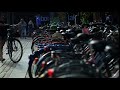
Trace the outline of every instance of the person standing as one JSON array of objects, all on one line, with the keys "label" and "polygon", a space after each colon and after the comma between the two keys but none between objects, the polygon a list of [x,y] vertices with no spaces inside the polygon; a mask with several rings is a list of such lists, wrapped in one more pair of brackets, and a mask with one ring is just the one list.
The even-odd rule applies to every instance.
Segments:
[{"label": "person standing", "polygon": [[112,17],[109,13],[108,15],[106,14],[105,24],[106,23],[108,25],[112,24]]},{"label": "person standing", "polygon": [[32,32],[33,34],[34,28],[34,24],[31,19],[28,23],[28,33],[27,31],[28,36],[31,36]]},{"label": "person standing", "polygon": [[87,24],[84,24],[82,29],[82,33],[87,34],[89,35],[90,33],[89,29]]},{"label": "person standing", "polygon": [[20,32],[21,37],[25,37],[26,40],[26,29],[27,25],[25,21],[23,20],[25,19],[21,19],[19,23],[18,24],[18,25]]},{"label": "person standing", "polygon": [[0,20],[0,61],[2,61],[2,63],[5,59],[3,57],[3,47],[7,38],[7,29],[5,25],[5,21],[3,17],[1,17]]}]

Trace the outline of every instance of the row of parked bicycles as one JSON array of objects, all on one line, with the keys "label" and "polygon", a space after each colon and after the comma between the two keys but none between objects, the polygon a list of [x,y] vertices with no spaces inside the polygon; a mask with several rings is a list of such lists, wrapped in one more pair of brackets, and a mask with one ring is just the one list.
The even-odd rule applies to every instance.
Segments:
[{"label": "row of parked bicycles", "polygon": [[64,37],[61,39],[52,39],[52,38],[51,34],[46,31],[47,32],[36,34],[32,39],[32,43],[31,48],[32,54],[29,55],[28,72],[30,78],[118,78],[119,76],[119,58],[120,60],[119,53],[119,26],[115,25],[108,25],[100,23],[95,23],[97,24],[92,24],[88,26],[89,30],[91,34],[86,34],[82,33],[82,27],[78,29],[74,28],[59,28],[57,32],[62,33],[60,34]]}]

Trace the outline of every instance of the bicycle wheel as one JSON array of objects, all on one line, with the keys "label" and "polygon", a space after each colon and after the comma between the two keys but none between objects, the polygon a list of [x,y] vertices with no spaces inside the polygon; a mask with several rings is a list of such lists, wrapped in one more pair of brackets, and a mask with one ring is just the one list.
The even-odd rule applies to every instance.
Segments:
[{"label": "bicycle wheel", "polygon": [[86,64],[79,63],[79,61],[76,62],[72,61],[74,62],[69,62],[62,64],[57,67],[51,66],[53,67],[48,68],[44,71],[42,75],[39,76],[40,79],[41,77],[44,78],[49,78],[49,77],[48,73],[49,69],[53,69],[54,70],[54,74],[53,74],[52,78],[104,78],[102,74],[101,75],[101,71],[97,72],[96,68]]},{"label": "bicycle wheel", "polygon": [[[34,70],[35,74],[34,72],[35,76],[39,76],[44,73],[44,71],[48,68],[55,66],[59,66],[60,64],[68,62],[70,60],[71,56],[68,55],[62,52],[63,53],[58,54],[56,53],[58,57],[55,58],[51,57],[51,52],[46,53],[43,57],[42,56],[36,65],[36,68]],[[44,67],[42,67],[42,62],[45,62],[46,63]],[[56,61],[57,61],[57,62],[56,63]]]},{"label": "bicycle wheel", "polygon": [[8,41],[9,46],[8,44],[8,50],[9,56],[12,62],[13,61],[15,63],[19,62],[21,60],[23,53],[23,48],[21,42],[17,39],[13,38],[15,39],[12,39],[12,41]]},{"label": "bicycle wheel", "polygon": [[[30,61],[29,61],[29,66],[28,66],[28,74],[30,78],[35,78],[35,73],[37,73],[36,69],[37,70],[38,65],[41,64],[42,61],[47,58],[47,56],[50,56],[50,52],[47,53],[45,55],[42,55],[41,57],[40,56],[38,62],[34,65],[34,59],[30,59]],[[36,67],[35,69],[34,66]],[[40,59],[41,58],[41,59]]]},{"label": "bicycle wheel", "polygon": [[[36,78],[35,71],[37,67],[37,65],[36,65],[39,60],[39,57],[37,63],[35,59],[30,61],[29,62],[28,73],[30,78]],[[39,55],[42,56],[42,55],[43,54]]]}]

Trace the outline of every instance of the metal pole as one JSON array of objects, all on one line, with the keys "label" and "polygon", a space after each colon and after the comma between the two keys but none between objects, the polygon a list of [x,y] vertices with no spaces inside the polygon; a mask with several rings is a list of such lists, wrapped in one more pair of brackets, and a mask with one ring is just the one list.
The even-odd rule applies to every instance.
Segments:
[{"label": "metal pole", "polygon": [[69,25],[69,13],[67,13],[68,15],[68,27]]},{"label": "metal pole", "polygon": [[7,23],[10,24],[11,24],[11,19],[10,16],[11,18],[11,13],[9,12],[7,12]]},{"label": "metal pole", "polygon": [[77,25],[76,20],[77,15],[75,15],[75,27]]},{"label": "metal pole", "polygon": [[12,24],[14,24],[14,12],[10,13],[12,14]]}]

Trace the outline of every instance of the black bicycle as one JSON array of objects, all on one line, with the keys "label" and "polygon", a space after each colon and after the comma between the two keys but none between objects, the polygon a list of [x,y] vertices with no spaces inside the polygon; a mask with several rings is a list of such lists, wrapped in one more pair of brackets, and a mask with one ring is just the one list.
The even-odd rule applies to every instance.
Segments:
[{"label": "black bicycle", "polygon": [[9,56],[11,60],[15,63],[19,62],[21,59],[23,55],[23,47],[19,39],[16,38],[14,34],[15,34],[15,32],[14,27],[16,26],[12,25],[7,26],[10,28],[6,30],[8,31],[7,35],[7,47]]}]

